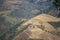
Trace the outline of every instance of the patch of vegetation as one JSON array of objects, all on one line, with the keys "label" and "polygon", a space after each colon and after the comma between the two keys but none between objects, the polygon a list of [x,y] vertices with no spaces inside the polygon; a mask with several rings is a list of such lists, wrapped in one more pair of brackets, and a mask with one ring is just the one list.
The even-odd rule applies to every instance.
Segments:
[{"label": "patch of vegetation", "polygon": [[42,25],[37,25],[37,27],[38,27],[43,30],[44,30],[45,27]]},{"label": "patch of vegetation", "polygon": [[50,24],[55,28],[56,28],[60,27],[60,22],[47,22]]},{"label": "patch of vegetation", "polygon": [[5,30],[0,37],[0,40],[5,40],[5,36],[6,38],[8,33],[8,38],[6,39],[10,39],[9,40],[13,38],[13,37],[16,33],[16,28],[20,26],[24,21],[23,22],[17,23],[17,24],[13,26],[8,29]]},{"label": "patch of vegetation", "polygon": [[15,25],[21,21],[21,19],[17,17],[13,17],[5,15],[4,18],[5,16],[5,20],[14,25]]}]

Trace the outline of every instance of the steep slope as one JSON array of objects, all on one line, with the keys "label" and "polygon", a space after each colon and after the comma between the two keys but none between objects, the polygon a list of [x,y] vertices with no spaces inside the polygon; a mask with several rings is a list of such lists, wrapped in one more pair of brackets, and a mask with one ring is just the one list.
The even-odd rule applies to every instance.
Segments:
[{"label": "steep slope", "polygon": [[[21,33],[20,33],[12,40],[60,40],[60,38],[56,35],[54,35],[48,32],[42,30],[42,29],[37,26],[32,25],[31,27],[25,30]],[[32,27],[33,26],[35,27]]]},{"label": "steep slope", "polygon": [[45,28],[45,30],[51,31],[55,30],[53,31],[57,30],[50,24],[47,22],[60,22],[60,18],[57,18],[46,14],[43,14],[39,15],[33,18],[26,22],[27,23],[21,24],[24,26],[29,24],[36,25],[43,25]]},{"label": "steep slope", "polygon": [[[25,30],[20,33],[16,37],[15,36],[13,40],[26,40],[29,39],[30,40],[30,39],[33,39],[34,40],[35,39],[36,40],[36,39],[39,39],[39,40],[41,39],[41,40],[60,40],[60,37],[55,34],[54,34],[56,32],[56,28],[54,28],[55,27],[50,24],[48,22],[60,22],[60,18],[57,18],[46,14],[41,14],[41,15],[39,15],[29,20],[30,20],[24,23],[21,26],[17,28],[17,31],[20,31],[22,26],[22,30],[23,28],[26,28]],[[26,26],[26,25],[29,25],[29,26]],[[27,27],[27,28],[26,28]],[[25,35],[25,36],[24,36]]]},{"label": "steep slope", "polygon": [[47,14],[43,14],[39,15],[31,19],[24,24],[22,25],[26,25],[30,23],[39,22],[39,21],[44,22],[59,22],[60,20],[60,18],[58,18],[51,16]]},{"label": "steep slope", "polygon": [[[4,3],[4,6],[3,9],[5,10],[0,12],[0,14],[4,14],[4,16],[6,20],[4,21],[8,23],[4,23],[4,25],[2,25],[3,27],[0,26],[2,30],[0,30],[1,32],[0,33],[1,33],[1,35],[3,35],[3,36],[0,36],[0,40],[11,40],[16,35],[16,33],[18,34],[18,32],[20,32],[22,30],[24,31],[27,27],[29,27],[29,25],[33,24],[32,25],[36,25],[43,30],[48,32],[51,32],[52,33],[52,32],[55,32],[57,30],[52,25],[48,23],[48,20],[49,22],[51,21],[51,22],[59,22],[60,20],[59,18],[56,18],[48,15],[48,16],[45,14],[44,13],[47,13],[55,8],[54,7],[52,7],[53,5],[50,3],[50,1],[47,1],[47,0],[20,0],[20,1],[17,1],[17,0],[7,0],[6,4]],[[21,21],[24,21],[31,18],[31,17],[32,19],[22,24],[21,26],[17,26],[18,23],[20,25],[19,23],[20,23]],[[54,14],[51,14],[54,15],[55,14],[54,11],[53,11]],[[2,21],[0,22],[1,24],[0,25],[3,24],[3,23],[1,23]],[[7,9],[10,9],[7,11]],[[39,15],[39,14],[42,14],[42,15]],[[32,17],[34,17],[33,19]],[[18,27],[17,29],[16,27]],[[6,8],[6,11],[5,8]],[[35,17],[35,16],[37,16]],[[51,19],[49,20],[49,19]],[[57,28],[57,29],[59,29]],[[3,30],[3,29],[5,29]],[[25,33],[24,34],[25,35]],[[33,33],[33,34],[35,34]],[[42,13],[43,13],[43,14]],[[6,14],[6,15],[5,14]],[[37,15],[38,15],[38,16]],[[21,20],[20,20],[21,19]],[[58,19],[58,20],[57,20]],[[28,26],[27,25],[28,25]],[[6,27],[5,27],[6,26]],[[7,30],[8,29],[8,30]],[[39,29],[40,30],[40,29]],[[22,34],[23,34],[23,33]],[[3,35],[4,34],[4,35]],[[8,36],[8,37],[7,37]],[[5,39],[6,38],[6,39]]]}]

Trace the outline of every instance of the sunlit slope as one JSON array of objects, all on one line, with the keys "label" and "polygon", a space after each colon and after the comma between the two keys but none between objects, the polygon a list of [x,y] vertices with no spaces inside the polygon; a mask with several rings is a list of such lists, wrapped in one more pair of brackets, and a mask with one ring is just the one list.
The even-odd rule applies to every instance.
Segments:
[{"label": "sunlit slope", "polygon": [[11,10],[8,10],[4,11],[0,11],[0,14],[7,14],[11,12]]},{"label": "sunlit slope", "polygon": [[[38,40],[36,39],[41,40],[60,40],[60,38],[56,35],[54,35],[50,33],[43,30],[36,26],[35,28],[35,25],[33,29],[33,27],[31,27],[18,34],[13,40],[22,40],[20,39],[25,40],[32,40],[30,39],[34,40]],[[32,26],[33,26],[33,25],[32,24]]]},{"label": "sunlit slope", "polygon": [[[47,22],[60,22],[60,18],[57,18],[46,14],[42,14],[40,15],[39,15],[31,19],[20,25],[17,29],[17,31],[19,31],[23,30],[23,31],[19,33],[19,34],[15,36],[13,40],[19,40],[23,39],[21,40],[30,39],[38,39],[51,40],[60,40],[59,36],[55,34],[57,33],[56,27],[55,29],[54,26],[53,26]],[[25,30],[25,28],[26,28],[26,29]]]},{"label": "sunlit slope", "polygon": [[22,25],[26,25],[30,23],[38,25],[39,23],[40,21],[40,23],[47,22],[59,22],[60,20],[60,18],[57,18],[46,14],[43,14],[39,15],[31,19]]},{"label": "sunlit slope", "polygon": [[[26,22],[21,25],[22,26],[29,25],[30,24],[35,25],[39,25],[39,26],[43,25],[44,26],[44,30],[51,31],[56,31],[56,29],[50,24],[47,22],[60,22],[60,18],[57,18],[46,14],[42,14],[40,15],[39,15],[33,18]],[[19,30],[19,27],[18,28]]]}]

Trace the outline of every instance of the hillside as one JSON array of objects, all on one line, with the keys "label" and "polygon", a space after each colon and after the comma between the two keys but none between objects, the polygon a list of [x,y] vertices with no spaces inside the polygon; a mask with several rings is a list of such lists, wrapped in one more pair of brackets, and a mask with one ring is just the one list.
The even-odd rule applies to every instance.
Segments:
[{"label": "hillside", "polygon": [[[31,19],[25,23],[21,25],[26,25],[30,24],[37,25],[42,25],[46,27],[46,31],[48,28],[49,31],[53,31],[54,29],[54,27],[47,22],[60,22],[60,18],[57,18],[46,14],[42,14],[40,15],[39,15]],[[51,28],[51,29],[50,30],[50,28]]]},{"label": "hillside", "polygon": [[56,35],[54,35],[45,31],[44,31],[41,29],[37,27],[33,28],[29,28],[25,30],[21,33],[18,33],[20,34],[16,36],[13,40],[60,40],[60,38]]},{"label": "hillside", "polygon": [[[50,39],[53,40],[53,39],[49,37],[57,38],[57,40],[59,40],[59,37],[57,36],[60,36],[60,18],[56,18],[57,14],[57,11],[51,1],[53,0],[6,0],[3,5],[3,6],[0,7],[0,40],[10,40],[14,39],[15,40],[16,39],[17,40],[20,38],[19,37],[18,35],[22,35],[20,36],[24,38],[26,37],[28,38],[32,38],[33,39],[37,37],[40,38],[41,37],[42,38],[42,36],[45,40],[49,40],[47,39],[51,40]],[[24,33],[25,30],[29,33],[28,34],[27,35],[25,31]],[[42,34],[40,37],[40,33],[42,33]],[[45,37],[46,35],[48,38],[48,39]],[[17,39],[17,35],[18,37],[18,39]],[[24,37],[23,36],[25,35],[25,37]],[[25,39],[20,39],[23,40]],[[42,40],[44,39],[42,39],[40,39]],[[56,17],[53,17],[54,16]],[[28,35],[29,34],[29,37]]]},{"label": "hillside", "polygon": [[26,25],[30,23],[39,22],[39,21],[44,22],[59,22],[60,20],[60,18],[58,18],[51,16],[47,14],[43,14],[39,15],[31,19],[24,24],[22,25]]},{"label": "hillside", "polygon": [[[44,40],[57,40],[57,39],[60,40],[59,36],[57,35],[58,34],[58,30],[56,30],[57,29],[57,27],[55,29],[54,26],[47,22],[60,22],[60,18],[57,18],[46,14],[41,14],[41,15],[39,15],[27,21],[27,22],[24,23],[21,26],[17,28],[17,31],[20,31],[22,26],[22,27],[23,30],[25,28],[27,27],[27,29],[25,29],[24,31],[22,31],[22,33],[20,33],[14,38],[14,40],[21,40],[22,39],[22,40],[25,40],[28,37],[28,39],[35,39],[36,38],[36,39],[39,39],[39,38]],[[24,34],[26,37],[23,37]],[[29,26],[26,26],[26,25],[29,25]],[[19,38],[20,36],[21,38]],[[60,36],[60,33],[59,33]],[[59,24],[60,24],[60,23]],[[60,25],[59,25],[60,26]],[[60,32],[60,31],[59,31]]]}]

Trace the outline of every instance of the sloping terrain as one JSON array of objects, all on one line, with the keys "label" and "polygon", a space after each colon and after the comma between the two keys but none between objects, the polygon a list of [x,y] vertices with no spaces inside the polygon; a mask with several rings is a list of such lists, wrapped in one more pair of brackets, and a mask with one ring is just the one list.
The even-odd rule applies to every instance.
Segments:
[{"label": "sloping terrain", "polygon": [[54,35],[50,33],[43,30],[37,26],[35,27],[36,26],[32,27],[33,25],[31,27],[25,30],[21,33],[20,33],[12,40],[60,40],[60,36],[59,38],[57,35]]},{"label": "sloping terrain", "polygon": [[[22,31],[22,33],[20,33],[14,38],[14,40],[26,40],[26,39],[29,39],[30,40],[30,39],[33,39],[34,40],[35,39],[36,40],[36,39],[41,39],[41,40],[60,40],[60,37],[56,34],[58,30],[56,30],[56,28],[54,28],[55,27],[50,24],[48,22],[60,22],[60,18],[57,18],[46,14],[42,14],[35,17],[30,20],[22,24],[20,27],[17,28],[17,31],[21,30],[21,26],[24,28],[26,27],[29,27],[23,31]],[[26,25],[29,25],[29,26],[26,26]],[[26,35],[24,36],[24,35]],[[27,36],[25,37],[25,36]],[[29,37],[27,38],[27,37]],[[30,24],[30,25],[29,24]],[[59,32],[60,32],[60,31]],[[21,38],[20,38],[21,37]]]},{"label": "sloping terrain", "polygon": [[60,20],[60,18],[58,18],[51,16],[47,14],[43,14],[39,15],[31,19],[24,24],[22,25],[26,25],[30,23],[39,22],[39,21],[44,22],[59,22]]},{"label": "sloping terrain", "polygon": [[46,29],[47,31],[47,28],[50,32],[51,31],[55,30],[53,26],[48,23],[49,22],[60,22],[60,18],[57,18],[46,14],[43,14],[39,15],[31,19],[25,23],[21,25],[26,25],[30,24],[37,25],[43,25]]},{"label": "sloping terrain", "polygon": [[[60,22],[60,18],[57,18],[49,15],[56,15],[55,11],[54,11],[54,7],[53,4],[51,3],[51,1],[48,1],[48,0],[6,0],[6,2],[4,3],[3,7],[1,7],[2,10],[0,12],[1,15],[0,15],[0,40],[12,40],[15,37],[17,38],[16,36],[18,36],[21,33],[22,38],[25,35],[27,38],[36,38],[36,36],[39,37],[38,35],[40,35],[40,33],[41,31],[46,31],[43,33],[43,36],[45,32],[48,32],[48,33],[46,33],[46,37],[48,33],[51,33],[49,34],[50,37],[50,34],[52,34],[54,36],[54,35],[60,35],[60,31],[59,30],[60,30],[60,27],[59,27],[60,25],[58,25],[58,27],[57,27],[57,24],[56,24],[56,27],[54,23],[58,23],[59,24],[58,22]],[[31,32],[32,34],[28,36],[26,33],[26,32],[23,32],[25,29],[27,32]],[[32,27],[33,29],[29,30],[30,26],[34,26]],[[35,24],[37,26],[37,28],[35,28]],[[35,31],[31,31],[31,30],[35,30]],[[37,35],[37,33],[39,32],[39,34]],[[27,31],[27,28],[29,31]],[[24,39],[21,39],[21,40],[24,40]],[[47,14],[49,14],[48,16]],[[35,31],[37,31],[37,33]],[[36,35],[34,33],[36,33]],[[27,33],[30,34],[30,33]],[[51,10],[53,10],[51,11]],[[47,13],[45,14],[45,13]],[[41,28],[39,29],[39,28]],[[40,30],[41,29],[41,31]],[[54,38],[56,38],[54,37]],[[53,23],[54,22],[54,23]],[[55,26],[55,27],[54,27]],[[36,29],[36,30],[35,29]],[[22,32],[22,33],[21,32]],[[33,35],[34,34],[34,35]],[[23,35],[23,36],[22,36]],[[34,36],[35,35],[35,36]],[[31,37],[30,37],[31,36]],[[25,38],[25,37],[24,37]],[[59,37],[58,37],[59,38]],[[42,40],[42,39],[41,40]]]}]

